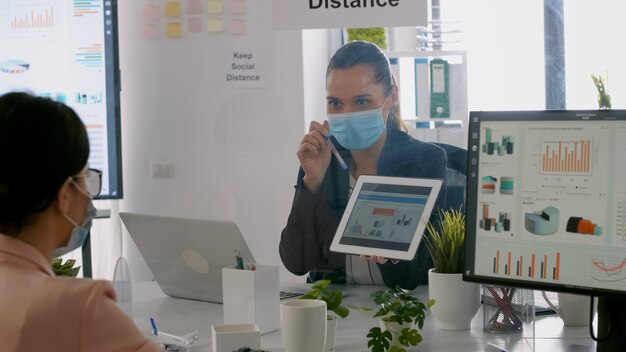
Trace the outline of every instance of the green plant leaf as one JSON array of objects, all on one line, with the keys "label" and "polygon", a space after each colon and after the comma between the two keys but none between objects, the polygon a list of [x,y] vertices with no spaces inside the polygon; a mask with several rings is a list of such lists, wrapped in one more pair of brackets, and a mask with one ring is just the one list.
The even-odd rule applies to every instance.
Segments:
[{"label": "green plant leaf", "polygon": [[329,280],[318,280],[311,284],[312,289],[319,290],[321,290],[327,287],[331,284],[331,281]]},{"label": "green plant leaf", "polygon": [[333,308],[333,312],[342,318],[346,318],[349,314],[349,309],[343,306],[339,306],[334,309]]},{"label": "green plant leaf", "polygon": [[422,337],[416,329],[410,328],[406,328],[402,329],[400,336],[399,335],[398,340],[402,345],[407,346],[415,346],[419,344],[422,340]]},{"label": "green plant leaf", "polygon": [[368,346],[372,352],[383,352],[389,349],[390,342],[392,338],[390,331],[382,331],[380,327],[374,327],[369,330],[367,337],[369,338],[368,342]]},{"label": "green plant leaf", "polygon": [[341,304],[343,295],[341,291],[333,291],[331,292],[327,292],[322,295],[327,304],[327,309],[329,310],[333,310],[337,308]]},{"label": "green plant leaf", "polygon": [[463,249],[465,237],[465,218],[463,213],[459,210],[449,210],[445,211],[440,209],[437,223],[430,222],[426,225],[427,233],[424,239],[428,250],[433,260],[435,267],[435,271],[439,273],[462,273],[464,262],[464,253]]},{"label": "green plant leaf", "polygon": [[391,346],[391,349],[390,347],[389,352],[406,352],[406,350],[400,347],[396,346]]}]

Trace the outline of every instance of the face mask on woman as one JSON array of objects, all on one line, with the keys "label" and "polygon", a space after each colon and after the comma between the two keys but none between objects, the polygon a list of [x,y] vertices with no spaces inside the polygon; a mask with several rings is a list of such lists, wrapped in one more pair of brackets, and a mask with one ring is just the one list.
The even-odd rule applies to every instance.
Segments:
[{"label": "face mask on woman", "polygon": [[331,114],[327,114],[330,132],[344,148],[353,151],[357,151],[366,149],[374,145],[379,139],[385,130],[385,126],[382,113],[382,109],[387,99],[387,96],[380,108],[370,110],[345,113]]},{"label": "face mask on woman", "polygon": [[74,221],[66,214],[63,215],[68,221],[74,225],[72,232],[68,241],[67,245],[63,247],[56,248],[53,253],[53,257],[58,257],[66,254],[82,246],[85,241],[88,234],[92,224],[92,220],[96,217],[97,210],[90,199],[88,203],[87,208],[83,222],[80,226]]}]

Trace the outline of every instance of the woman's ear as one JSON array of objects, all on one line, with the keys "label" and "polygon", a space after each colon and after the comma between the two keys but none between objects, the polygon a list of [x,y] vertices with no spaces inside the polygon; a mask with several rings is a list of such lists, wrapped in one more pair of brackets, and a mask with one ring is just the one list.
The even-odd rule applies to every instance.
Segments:
[{"label": "woman's ear", "polygon": [[397,109],[399,106],[399,92],[397,84],[393,84],[391,88],[391,97],[392,109]]},{"label": "woman's ear", "polygon": [[67,214],[69,210],[70,200],[70,195],[72,184],[72,178],[68,177],[67,179],[58,190],[55,202],[55,206],[57,210],[62,214]]}]

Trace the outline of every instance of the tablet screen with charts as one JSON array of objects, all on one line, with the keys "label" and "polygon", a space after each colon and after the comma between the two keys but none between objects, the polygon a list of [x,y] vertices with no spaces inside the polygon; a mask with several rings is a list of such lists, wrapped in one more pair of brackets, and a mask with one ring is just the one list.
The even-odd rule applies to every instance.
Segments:
[{"label": "tablet screen with charts", "polygon": [[408,260],[413,259],[435,204],[442,185],[442,180],[375,176],[359,176],[330,248],[333,251],[353,254],[374,255],[395,259]]}]

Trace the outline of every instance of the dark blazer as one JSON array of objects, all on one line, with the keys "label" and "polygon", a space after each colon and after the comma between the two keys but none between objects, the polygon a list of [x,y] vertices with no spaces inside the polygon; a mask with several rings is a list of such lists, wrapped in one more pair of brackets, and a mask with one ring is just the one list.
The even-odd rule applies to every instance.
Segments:
[{"label": "dark blazer", "polygon": [[[309,274],[309,282],[325,278],[337,283],[345,283],[345,254],[332,252],[329,248],[348,201],[349,173],[341,168],[334,157],[327,171],[319,192],[315,194],[308,191],[303,183],[303,169],[299,170],[292,207],[286,226],[282,231],[279,249],[282,262],[289,271],[297,275]],[[432,144],[416,140],[404,132],[393,128],[388,128],[386,141],[380,156],[377,175],[386,176],[430,178],[444,179],[447,161],[445,150]],[[427,271],[434,266],[422,241],[414,259],[410,261],[402,261],[396,264],[388,262],[379,266],[385,284],[390,287],[398,285],[406,289],[414,289],[418,284],[427,282]],[[348,165],[351,163],[351,153],[331,139]],[[445,208],[446,190],[445,184],[441,190],[438,203],[434,209]]]}]

